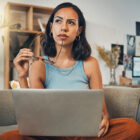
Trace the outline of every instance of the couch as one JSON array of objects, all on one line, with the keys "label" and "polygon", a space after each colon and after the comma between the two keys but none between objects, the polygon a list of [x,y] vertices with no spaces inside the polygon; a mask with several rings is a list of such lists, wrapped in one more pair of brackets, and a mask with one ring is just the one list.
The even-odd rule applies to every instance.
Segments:
[{"label": "couch", "polygon": [[[104,93],[107,106],[110,117],[110,119],[112,118],[116,118],[125,117],[132,118],[139,122],[140,124],[140,107],[139,103],[140,95],[140,88],[119,87],[115,87],[111,86],[113,87],[104,87]],[[10,91],[11,90],[0,90],[0,134],[7,131],[14,129],[17,129],[17,125],[16,120],[14,109],[14,104],[12,99],[12,95]]]}]

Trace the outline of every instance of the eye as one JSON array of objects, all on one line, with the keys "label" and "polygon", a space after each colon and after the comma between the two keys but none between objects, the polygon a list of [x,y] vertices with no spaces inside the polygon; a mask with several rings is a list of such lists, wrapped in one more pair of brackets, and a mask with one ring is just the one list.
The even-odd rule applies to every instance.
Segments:
[{"label": "eye", "polygon": [[75,25],[75,22],[71,20],[68,20],[68,24],[73,25]]},{"label": "eye", "polygon": [[56,19],[55,22],[56,23],[60,23],[63,22],[59,19]]}]

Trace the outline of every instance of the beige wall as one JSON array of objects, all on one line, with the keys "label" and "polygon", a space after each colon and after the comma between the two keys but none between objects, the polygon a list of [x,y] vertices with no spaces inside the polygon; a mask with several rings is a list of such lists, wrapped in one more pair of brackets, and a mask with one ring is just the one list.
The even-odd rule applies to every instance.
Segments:
[{"label": "beige wall", "polygon": [[[103,77],[103,83],[106,84],[109,82],[109,69],[106,67],[104,62],[98,58],[97,52],[94,48],[94,43],[98,43],[100,45],[104,46],[108,49],[110,49],[110,44],[112,43],[116,43],[123,44],[125,47],[125,52],[126,50],[126,34],[130,34],[135,35],[135,21],[140,21],[140,10],[139,6],[140,4],[140,0],[110,0],[70,0],[70,2],[72,2],[79,6],[83,12],[85,16],[87,23],[87,34],[88,40],[91,46],[93,51],[92,55],[96,57],[99,61],[100,66]],[[4,8],[5,4],[9,1],[17,2],[18,3],[24,3],[38,5],[43,6],[54,7],[58,4],[65,1],[69,1],[67,0],[16,0],[6,0],[4,1],[0,0],[0,15],[4,12]],[[3,61],[3,50],[4,48],[1,39],[1,37],[2,33],[0,29],[0,89],[4,88],[3,87],[3,74],[4,70]],[[119,66],[117,70],[117,74],[120,75],[123,68],[122,66]],[[128,76],[132,77],[131,76],[131,72],[128,71]]]}]

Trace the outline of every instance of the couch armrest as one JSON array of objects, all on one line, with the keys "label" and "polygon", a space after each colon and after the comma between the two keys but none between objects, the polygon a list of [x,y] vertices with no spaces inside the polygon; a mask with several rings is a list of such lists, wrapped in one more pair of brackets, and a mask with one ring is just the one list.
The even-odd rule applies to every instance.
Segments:
[{"label": "couch armrest", "polygon": [[140,95],[140,89],[138,88],[130,88],[121,87],[119,88],[104,88],[105,99],[106,101],[107,107],[110,117],[110,118],[114,118],[127,117],[132,118],[136,120],[136,116],[138,108],[138,106]]},{"label": "couch armrest", "polygon": [[12,95],[13,94],[9,91],[11,90],[0,90],[0,126],[3,126],[12,125],[16,124],[16,120],[15,115],[13,102]]}]

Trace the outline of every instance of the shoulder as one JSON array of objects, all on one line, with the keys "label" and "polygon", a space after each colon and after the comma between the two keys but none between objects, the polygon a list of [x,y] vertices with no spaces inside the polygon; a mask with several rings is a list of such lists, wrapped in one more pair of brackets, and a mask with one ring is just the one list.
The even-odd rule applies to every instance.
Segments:
[{"label": "shoulder", "polygon": [[30,69],[32,70],[36,70],[34,71],[38,70],[42,70],[42,67],[45,67],[45,64],[40,60],[36,60],[38,61],[34,61],[31,65]]},{"label": "shoulder", "polygon": [[44,62],[43,62],[40,60],[36,61],[35,61],[31,64],[30,68],[29,73],[31,77],[35,77],[40,79],[44,81],[45,79],[45,66]]},{"label": "shoulder", "polygon": [[99,70],[99,66],[98,61],[95,57],[90,56],[87,60],[83,61],[83,65],[85,73],[86,74],[88,78],[90,78],[92,73],[96,70]]},{"label": "shoulder", "polygon": [[84,63],[84,66],[85,72],[89,80],[89,85],[90,89],[102,89],[102,78],[99,66],[97,59],[93,57],[89,57]]},{"label": "shoulder", "polygon": [[98,62],[96,58],[92,56],[91,56],[86,60],[84,62],[85,64],[90,66],[94,66],[94,65],[98,64]]}]

